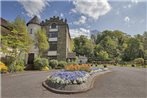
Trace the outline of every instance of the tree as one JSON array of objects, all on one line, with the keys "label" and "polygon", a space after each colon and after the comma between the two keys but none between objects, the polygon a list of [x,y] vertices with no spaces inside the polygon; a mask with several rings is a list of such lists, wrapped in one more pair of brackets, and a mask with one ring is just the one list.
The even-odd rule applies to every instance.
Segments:
[{"label": "tree", "polygon": [[144,49],[145,50],[147,50],[147,30],[146,33],[145,31],[143,35],[144,39],[143,43]]},{"label": "tree", "polygon": [[97,52],[96,51],[96,56],[97,60],[99,60],[104,61],[109,60],[109,56],[107,52],[102,50],[103,51]]},{"label": "tree", "polygon": [[144,55],[143,45],[139,39],[134,38],[130,38],[127,43],[128,45],[128,46],[125,50],[123,56],[123,60],[128,61],[134,60],[136,58],[143,58],[144,57],[143,53]]},{"label": "tree", "polygon": [[80,37],[74,38],[74,44],[75,48],[74,51],[78,54],[82,55],[86,55],[88,57],[92,54],[93,50],[93,45],[91,40],[86,37],[82,35]]},{"label": "tree", "polygon": [[11,32],[6,34],[2,35],[2,52],[9,56],[13,57],[14,59],[13,64],[14,66],[20,62],[19,60],[22,60],[24,56],[21,56],[27,53],[30,49],[32,45],[32,43],[31,36],[30,38],[28,31],[27,33],[27,29],[26,25],[25,20],[19,17],[19,16],[17,17],[16,17],[15,21],[11,23],[10,24],[12,28]]},{"label": "tree", "polygon": [[43,56],[43,53],[47,51],[46,50],[50,49],[49,48],[49,45],[48,38],[46,34],[44,29],[39,29],[35,34],[36,39],[35,37],[36,44],[39,50],[39,56]]}]

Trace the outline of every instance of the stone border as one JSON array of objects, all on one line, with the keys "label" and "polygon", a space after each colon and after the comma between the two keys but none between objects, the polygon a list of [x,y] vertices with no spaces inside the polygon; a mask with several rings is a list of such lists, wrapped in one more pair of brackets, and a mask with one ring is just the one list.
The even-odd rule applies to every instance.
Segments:
[{"label": "stone border", "polygon": [[[97,73],[92,75],[88,78],[88,82],[87,80],[86,82],[79,85],[71,85],[73,86],[77,86],[81,87],[82,86],[83,87],[84,85],[84,89],[78,89],[74,88],[74,90],[67,90],[69,89],[65,90],[57,89],[52,87],[51,88],[52,84],[50,84],[51,86],[48,85],[48,82],[50,81],[47,80],[42,83],[42,87],[43,85],[46,89],[55,93],[64,94],[71,94],[80,93],[88,91],[94,87],[94,84],[97,77],[103,74],[105,74],[110,72],[112,71],[108,70],[106,71],[99,72]],[[66,86],[68,86],[67,84]]]}]

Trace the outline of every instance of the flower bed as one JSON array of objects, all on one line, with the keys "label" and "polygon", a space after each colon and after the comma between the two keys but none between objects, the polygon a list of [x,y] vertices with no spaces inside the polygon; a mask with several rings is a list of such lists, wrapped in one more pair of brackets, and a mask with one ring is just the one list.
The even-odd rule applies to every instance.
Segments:
[{"label": "flower bed", "polygon": [[81,84],[85,82],[88,78],[90,75],[88,72],[84,71],[61,71],[54,73],[48,77],[48,80],[52,81],[54,83],[63,84],[67,84],[65,85],[70,84]]},{"label": "flower bed", "polygon": [[91,89],[92,87],[93,89],[94,82],[97,76],[110,72],[111,71],[104,71],[104,68],[90,68],[91,71],[90,72],[82,71],[70,71],[64,70],[52,73],[47,79],[47,80],[42,83],[43,86],[47,89],[53,92],[58,93],[69,94],[85,92]]},{"label": "flower bed", "polygon": [[91,70],[90,71],[91,65],[87,64],[82,64],[80,65],[71,65],[65,66],[65,70],[72,71],[83,71],[90,72]]}]

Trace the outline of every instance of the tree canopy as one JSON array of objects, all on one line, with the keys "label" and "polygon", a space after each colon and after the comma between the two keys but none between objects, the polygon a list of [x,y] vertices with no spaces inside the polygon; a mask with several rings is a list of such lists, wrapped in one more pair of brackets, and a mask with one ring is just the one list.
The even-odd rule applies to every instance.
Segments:
[{"label": "tree canopy", "polygon": [[36,37],[35,40],[37,46],[39,50],[39,56],[42,56],[44,52],[47,52],[45,51],[49,49],[49,45],[48,38],[46,34],[44,29],[40,29],[36,32],[35,37]]},{"label": "tree canopy", "polygon": [[89,39],[82,35],[82,36],[75,38],[74,39],[74,43],[75,47],[74,51],[78,53],[79,54],[85,55],[89,58],[93,58],[93,60],[97,60],[104,61],[108,60],[115,61],[131,61],[137,58],[142,58],[146,59],[147,57],[147,32],[143,32],[145,33],[142,35],[138,34],[134,36],[127,35],[127,34],[121,31],[117,30],[112,31],[108,30],[105,30],[105,31],[97,33],[97,35],[93,35],[92,34],[91,39]]}]

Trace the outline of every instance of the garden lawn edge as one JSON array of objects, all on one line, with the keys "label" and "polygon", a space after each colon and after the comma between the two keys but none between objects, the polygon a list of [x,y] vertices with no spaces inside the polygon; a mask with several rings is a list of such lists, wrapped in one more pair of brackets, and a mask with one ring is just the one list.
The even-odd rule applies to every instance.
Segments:
[{"label": "garden lawn edge", "polygon": [[[47,84],[48,80],[44,80],[46,81],[42,82],[42,86],[46,88],[48,90],[55,93],[64,94],[69,94],[82,93],[88,91],[94,87],[94,84],[97,77],[104,74],[112,72],[109,70],[105,71],[104,71],[96,73],[92,75],[88,78],[88,82],[87,80],[85,84],[87,85],[87,88],[86,89],[78,90],[70,90],[72,91],[66,90],[61,90],[51,87]],[[79,84],[78,86],[80,86]]]}]

